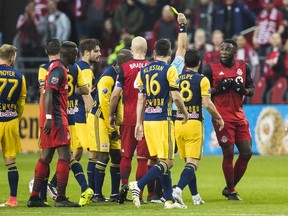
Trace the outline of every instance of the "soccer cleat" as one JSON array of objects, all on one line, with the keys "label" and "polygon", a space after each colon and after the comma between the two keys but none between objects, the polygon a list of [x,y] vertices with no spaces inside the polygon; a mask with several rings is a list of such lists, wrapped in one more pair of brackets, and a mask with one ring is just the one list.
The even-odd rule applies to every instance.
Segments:
[{"label": "soccer cleat", "polygon": [[178,188],[178,191],[177,188],[178,187],[174,188],[173,189],[173,193],[172,194],[175,200],[180,204],[184,206],[185,206],[185,205],[182,198],[182,190]]},{"label": "soccer cleat", "polygon": [[48,181],[47,188],[47,192],[50,198],[54,200],[56,200],[57,196],[57,188],[49,182]]},{"label": "soccer cleat", "polygon": [[123,185],[119,193],[117,202],[119,203],[117,204],[123,204],[126,200],[127,195],[129,188],[127,184],[126,184],[124,185]]},{"label": "soccer cleat", "polygon": [[222,195],[226,197],[228,197],[229,191],[228,193],[228,188],[226,185],[222,191]]},{"label": "soccer cleat", "polygon": [[18,205],[18,204],[17,200],[13,201],[9,200],[8,201],[2,204],[0,204],[0,207],[17,207]]},{"label": "soccer cleat", "polygon": [[118,194],[115,194],[113,195],[110,196],[109,202],[118,202]]},{"label": "soccer cleat", "polygon": [[186,209],[187,207],[187,206],[179,204],[180,203],[175,202],[171,204],[170,202],[166,201],[164,205],[164,209],[177,209],[175,208],[179,209],[178,208],[182,209]]},{"label": "soccer cleat", "polygon": [[139,196],[140,192],[140,190],[137,184],[137,181],[132,181],[134,182],[130,182],[129,185],[129,190],[131,191],[132,195],[132,199],[134,204],[136,208],[140,208],[141,205]]},{"label": "soccer cleat", "polygon": [[91,200],[93,201],[91,202],[109,202],[109,200],[102,195],[94,195]]},{"label": "soccer cleat", "polygon": [[55,201],[55,207],[81,207],[78,203],[72,202],[67,199],[69,198],[64,197],[60,197],[59,195]]},{"label": "soccer cleat", "polygon": [[82,206],[86,205],[90,203],[90,200],[94,193],[94,192],[91,188],[87,188],[81,195],[81,197],[79,201],[79,205]]},{"label": "soccer cleat", "polygon": [[201,205],[206,203],[202,200],[202,199],[199,193],[196,195],[192,196],[193,204],[196,205]]},{"label": "soccer cleat", "polygon": [[161,203],[159,204],[165,203],[166,199],[163,197],[156,195],[158,194],[153,194],[152,196],[148,197],[147,196],[147,201],[150,201],[152,203]]},{"label": "soccer cleat", "polygon": [[148,202],[142,198],[141,197],[140,202],[141,206],[143,204],[148,204]]},{"label": "soccer cleat", "polygon": [[230,200],[236,200],[240,201],[243,199],[241,198],[240,197],[237,192],[231,192],[233,193],[229,193],[227,197],[229,201]]},{"label": "soccer cleat", "polygon": [[30,197],[27,203],[27,206],[30,207],[49,207],[51,206],[47,204],[42,201],[39,197],[35,196],[31,197]]}]

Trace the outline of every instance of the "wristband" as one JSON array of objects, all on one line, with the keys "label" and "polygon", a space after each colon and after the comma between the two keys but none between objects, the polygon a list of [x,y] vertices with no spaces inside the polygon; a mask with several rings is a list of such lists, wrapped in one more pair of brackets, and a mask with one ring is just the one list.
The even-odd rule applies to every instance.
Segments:
[{"label": "wristband", "polygon": [[50,114],[46,114],[46,120],[51,119],[52,119],[52,115]]},{"label": "wristband", "polygon": [[182,23],[180,24],[179,25],[179,32],[182,33],[182,32],[186,32],[186,24]]}]

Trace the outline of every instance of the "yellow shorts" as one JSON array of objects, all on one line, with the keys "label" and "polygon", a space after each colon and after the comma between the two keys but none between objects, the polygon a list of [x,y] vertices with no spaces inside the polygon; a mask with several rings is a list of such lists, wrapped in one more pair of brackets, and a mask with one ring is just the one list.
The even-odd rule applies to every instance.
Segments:
[{"label": "yellow shorts", "polygon": [[175,140],[174,129],[174,125],[172,121],[170,120],[164,120],[162,121],[144,121],[144,131],[145,137],[147,144],[149,150],[150,156],[156,156],[161,159],[174,159]]},{"label": "yellow shorts", "polygon": [[103,119],[96,116],[95,116],[95,123],[96,141],[96,151],[103,152],[110,152],[110,149],[116,150],[121,148],[121,144],[120,139],[114,140],[112,140],[111,141],[108,127]]},{"label": "yellow shorts", "polygon": [[88,122],[84,123],[75,123],[77,139],[77,146],[80,146],[91,151],[95,151],[96,149],[95,139],[94,124],[94,120],[95,118],[93,114],[89,113],[87,118],[86,121]]},{"label": "yellow shorts", "polygon": [[191,158],[198,159],[200,160],[202,155],[203,137],[204,137],[203,132],[203,124],[201,121],[193,120],[188,120],[186,124],[182,124],[182,121],[176,119],[175,124],[175,136],[179,154],[180,158]]},{"label": "yellow shorts", "polygon": [[70,148],[71,152],[73,152],[77,149],[83,147],[80,144],[80,142],[77,142],[76,126],[74,125],[69,125],[70,139]]},{"label": "yellow shorts", "polygon": [[17,153],[21,153],[22,151],[21,142],[20,144],[19,126],[19,122],[18,118],[5,122],[0,122],[0,141],[4,158],[15,158]]}]

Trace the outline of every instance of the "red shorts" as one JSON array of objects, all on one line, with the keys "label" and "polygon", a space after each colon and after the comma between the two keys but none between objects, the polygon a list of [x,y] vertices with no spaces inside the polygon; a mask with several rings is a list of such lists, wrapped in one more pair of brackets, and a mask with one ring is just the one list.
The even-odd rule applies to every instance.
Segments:
[{"label": "red shorts", "polygon": [[137,156],[148,158],[150,158],[149,150],[148,149],[145,139],[140,140],[142,141],[137,141],[135,138],[134,133],[135,135],[135,126],[129,125],[122,125],[121,134],[121,148],[122,156],[129,158],[133,158],[132,157],[137,146]]},{"label": "red shorts", "polygon": [[56,126],[52,127],[51,131],[49,135],[46,135],[43,131],[43,127],[40,128],[40,148],[45,149],[49,148],[53,148],[65,145],[70,145],[70,135],[68,125],[66,127],[66,125],[64,126]]},{"label": "red shorts", "polygon": [[223,127],[222,131],[219,131],[219,126],[213,120],[213,125],[215,130],[218,141],[220,146],[227,145],[235,144],[237,142],[241,141],[245,141],[252,140],[251,133],[249,128],[249,124],[247,120],[245,118],[245,120],[237,122],[225,122],[224,129]]}]

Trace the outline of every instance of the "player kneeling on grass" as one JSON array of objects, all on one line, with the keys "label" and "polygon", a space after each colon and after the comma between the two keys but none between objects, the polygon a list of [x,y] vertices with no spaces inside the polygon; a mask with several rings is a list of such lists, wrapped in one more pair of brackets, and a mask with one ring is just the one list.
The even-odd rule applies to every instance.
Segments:
[{"label": "player kneeling on grass", "polygon": [[180,179],[177,185],[173,190],[173,195],[179,204],[185,205],[182,199],[182,191],[188,184],[194,205],[205,204],[198,193],[195,172],[197,169],[200,158],[201,159],[203,140],[203,112],[202,103],[215,121],[219,124],[219,130],[223,130],[224,124],[222,118],[216,109],[210,97],[210,84],[207,78],[197,72],[201,63],[200,58],[199,51],[195,50],[188,50],[185,55],[185,63],[186,69],[179,77],[179,90],[182,97],[189,116],[188,120],[186,124],[182,124],[183,116],[179,109],[176,113],[175,130],[175,137],[180,157],[185,159],[186,164],[181,174]]}]

